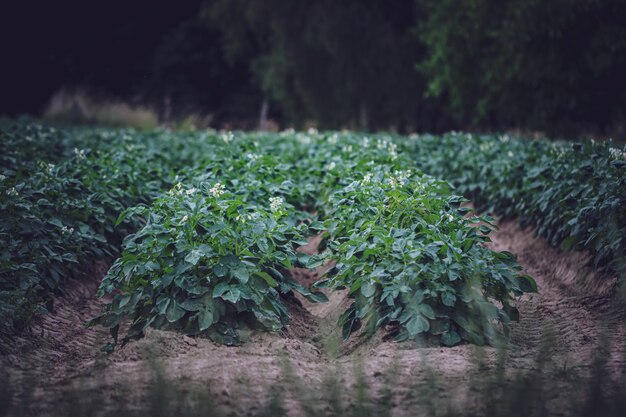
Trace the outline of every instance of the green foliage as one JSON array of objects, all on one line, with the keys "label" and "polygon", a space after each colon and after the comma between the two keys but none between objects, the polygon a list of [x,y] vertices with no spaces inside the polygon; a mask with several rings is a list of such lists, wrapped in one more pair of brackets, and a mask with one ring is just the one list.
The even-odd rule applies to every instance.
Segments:
[{"label": "green foliage", "polygon": [[450,180],[456,187],[457,191],[472,200],[477,210],[509,217],[518,217],[521,224],[536,226],[538,235],[546,238],[553,245],[568,249],[588,250],[592,254],[594,267],[607,267],[626,279],[626,155],[625,150],[613,147],[612,142],[554,143],[543,141],[526,141],[505,136],[484,136],[453,133],[439,137],[426,135],[415,137],[408,146],[419,167],[432,175]]},{"label": "green foliage", "polygon": [[[121,319],[130,317],[130,329],[124,339],[140,337],[147,326],[177,328],[192,334],[204,332],[225,343],[239,343],[244,328],[255,327],[277,330],[287,323],[288,315],[283,301],[294,289],[316,301],[324,298],[297,285],[289,276],[290,267],[297,264],[314,268],[330,258],[337,262],[326,281],[317,286],[350,287],[355,301],[340,319],[347,338],[365,317],[371,331],[388,324],[395,326],[398,339],[418,337],[421,333],[440,334],[444,344],[453,345],[464,339],[480,344],[494,342],[500,322],[505,330],[509,321],[518,317],[511,296],[537,290],[531,278],[519,275],[517,264],[511,254],[498,254],[483,247],[489,227],[472,224],[487,218],[465,219],[457,209],[462,200],[452,195],[448,184],[420,175],[397,171],[413,163],[398,153],[398,145],[388,137],[367,138],[351,135],[284,132],[280,135],[262,134],[238,135],[224,134],[223,155],[157,199],[151,206],[133,209],[124,214],[145,219],[145,226],[125,240],[124,251],[101,285],[101,294],[114,294],[114,300],[95,322],[109,326],[116,336]],[[293,252],[305,235],[325,231],[327,248],[319,255],[309,257]],[[315,208],[317,216],[298,210]]]},{"label": "green foliage", "polygon": [[280,111],[277,115],[299,127],[312,120],[324,128],[355,127],[366,130],[389,129],[432,131],[454,128],[509,129],[540,130],[552,135],[568,136],[590,131],[606,134],[619,133],[625,119],[626,93],[626,34],[623,22],[626,18],[626,1],[562,0],[547,2],[539,0],[473,0],[460,2],[453,0],[403,0],[392,3],[370,0],[350,3],[325,0],[316,2],[263,0],[251,1],[221,0],[204,6],[210,21],[221,33],[220,45],[231,59],[249,62],[255,83]]},{"label": "green foliage", "polygon": [[[329,247],[337,264],[329,273],[329,280],[316,284],[349,289],[349,295],[356,300],[340,319],[345,339],[364,322],[367,330],[372,331],[389,324],[395,325],[396,341],[428,334],[440,336],[442,343],[449,346],[457,344],[463,339],[477,344],[494,343],[498,335],[495,325],[500,322],[506,331],[510,319],[517,320],[518,314],[511,296],[536,291],[536,286],[531,278],[517,274],[518,268],[513,254],[492,252],[482,245],[489,240],[486,235],[492,230],[491,220],[483,217],[462,217],[468,210],[458,208],[462,199],[451,195],[448,184],[425,176],[408,172],[392,172],[378,168],[366,174],[362,180],[353,182],[332,194],[325,225],[330,236]],[[502,306],[497,308],[491,300],[497,300]]]},{"label": "green foliage", "polygon": [[411,31],[415,16],[413,2],[405,0],[395,2],[393,6],[377,0],[367,0],[356,2],[338,2],[327,0],[314,2],[298,1],[284,2],[275,0],[243,1],[222,0],[207,5],[208,13],[223,34],[225,51],[240,59],[244,57],[250,61],[257,82],[267,97],[273,101],[286,121],[301,127],[307,122],[314,122],[323,127],[353,126],[363,130],[386,129],[390,126],[408,130],[418,126],[433,128],[433,100],[421,98],[424,83],[413,67],[420,57],[420,46]]},{"label": "green foliage", "polygon": [[120,220],[129,215],[139,215],[147,220],[145,227],[125,239],[123,254],[112,267],[100,286],[100,295],[118,292],[104,314],[93,322],[111,327],[116,336],[122,317],[132,317],[132,323],[124,340],[141,337],[148,326],[179,328],[189,334],[208,333],[216,340],[226,344],[240,344],[241,330],[256,324],[265,329],[276,331],[289,322],[289,312],[283,300],[296,291],[312,301],[326,300],[323,294],[310,292],[291,279],[289,269],[302,261],[295,253],[295,242],[302,242],[307,227],[297,219],[307,215],[295,213],[293,206],[286,204],[279,192],[289,193],[291,186],[285,184],[280,174],[287,174],[273,158],[265,157],[262,163],[245,156],[239,160],[233,159],[225,173],[222,165],[212,165],[213,170],[193,179],[194,187],[186,187],[179,183],[152,204],[150,208],[140,206],[124,213]]},{"label": "green foliage", "polygon": [[149,201],[173,181],[173,171],[186,166],[195,166],[192,158],[203,159],[212,146],[200,136],[187,142],[181,136],[176,144],[170,142],[168,135],[140,134],[130,131],[84,130],[57,130],[36,125],[17,125],[1,131],[0,205],[3,215],[0,221],[0,313],[2,317],[0,331],[7,332],[27,327],[34,310],[46,310],[53,307],[52,295],[63,291],[63,280],[72,277],[77,278],[86,275],[93,260],[105,261],[117,255],[123,237],[141,225],[135,221],[127,221],[115,228],[115,222],[121,211],[130,206]]},{"label": "green foliage", "polygon": [[[239,343],[248,328],[280,329],[289,319],[287,304],[294,291],[318,302],[325,298],[293,282],[289,270],[296,265],[314,268],[331,259],[335,264],[316,287],[349,288],[353,303],[340,320],[346,338],[363,324],[369,332],[385,326],[400,340],[435,334],[448,346],[467,340],[478,344],[494,342],[499,330],[518,317],[512,297],[537,290],[531,278],[521,274],[512,254],[494,252],[483,246],[493,225],[490,218],[472,216],[447,183],[434,178],[446,178],[481,211],[519,217],[523,225],[531,224],[554,245],[592,251],[595,265],[623,272],[626,197],[624,193],[624,151],[599,143],[564,145],[499,137],[450,134],[442,137],[416,136],[408,140],[386,136],[363,137],[356,134],[286,132],[273,134],[135,132],[92,129],[53,130],[29,124],[3,130],[0,192],[2,248],[0,309],[6,333],[13,327],[24,327],[38,306],[51,308],[51,294],[62,292],[64,279],[82,276],[90,259],[110,259],[122,252],[103,281],[99,293],[112,295],[113,301],[96,321],[111,328],[115,335],[125,317],[132,321],[124,339],[140,337],[148,326],[181,329],[191,334],[206,333],[225,343]],[[322,254],[310,257],[295,252],[305,236],[323,232]]]},{"label": "green foliage", "polygon": [[[466,217],[447,183],[407,170],[414,165],[411,152],[402,152],[403,143],[386,136],[370,137],[333,133],[234,134],[230,132],[181,134],[81,129],[47,133],[22,141],[31,127],[18,127],[5,154],[15,156],[5,164],[2,188],[4,250],[1,276],[3,294],[34,304],[63,288],[63,278],[78,276],[90,259],[110,259],[123,250],[100,286],[100,294],[113,298],[96,322],[110,328],[115,338],[126,319],[131,321],[123,340],[141,337],[147,327],[180,329],[190,334],[205,333],[224,343],[238,344],[250,328],[279,329],[289,321],[287,303],[295,291],[316,302],[326,298],[299,285],[289,276],[292,265],[315,268],[331,258],[336,264],[327,277],[326,286],[350,288],[354,302],[340,319],[346,338],[364,321],[370,331],[389,325],[399,339],[429,334],[440,335],[443,344],[452,345],[464,340],[480,344],[493,342],[499,328],[518,317],[511,297],[537,290],[531,278],[521,275],[513,256],[485,248],[490,219]],[[322,232],[326,238],[322,253],[313,257],[295,253],[308,235]],[[43,141],[56,145],[55,166],[30,159],[23,149],[37,148],[44,156]],[[21,302],[1,304],[13,323]],[[36,170],[25,176],[26,168]]]},{"label": "green foliage", "polygon": [[[141,4],[131,6],[124,14],[100,5],[95,13],[100,19],[74,19],[66,7],[47,6],[39,12],[49,18],[37,23],[39,30],[49,35],[29,44],[30,55],[5,56],[7,80],[19,80],[34,66],[50,69],[38,74],[37,85],[25,92],[17,82],[8,82],[4,89],[5,104],[1,111],[14,115],[24,111],[38,112],[59,88],[97,98],[101,105],[83,114],[85,106],[71,100],[61,100],[65,120],[116,123],[131,120],[143,126],[154,124],[154,115],[136,108],[135,112],[113,103],[127,102],[153,110],[167,124],[195,119],[214,126],[256,127],[261,109],[269,110],[269,118],[282,126],[303,127],[311,123],[322,128],[437,132],[460,129],[540,131],[555,137],[581,136],[588,132],[604,136],[623,136],[626,113],[626,0],[465,0],[362,0],[358,1],[192,0],[173,7],[153,5],[147,14]],[[7,33],[21,33],[31,11],[25,6],[22,19],[8,19]],[[92,40],[93,48],[85,48],[77,32]],[[100,52],[113,43],[109,55]]]},{"label": "green foliage", "polygon": [[428,82],[428,94],[444,99],[449,114],[464,127],[471,126],[498,128],[520,127],[529,130],[544,130],[551,134],[580,134],[581,129],[605,129],[624,121],[626,56],[626,31],[623,22],[626,17],[625,1],[562,0],[546,2],[539,0],[519,0],[503,2],[496,0],[475,0],[459,2],[452,0],[418,0],[422,18],[416,22],[417,32],[427,52],[417,66]]}]

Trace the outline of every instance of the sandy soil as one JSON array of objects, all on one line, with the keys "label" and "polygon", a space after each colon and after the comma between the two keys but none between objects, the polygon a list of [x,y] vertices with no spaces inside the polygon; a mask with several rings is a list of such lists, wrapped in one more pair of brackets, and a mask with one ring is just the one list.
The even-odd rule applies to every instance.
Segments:
[{"label": "sandy soil", "polygon": [[[359,365],[369,389],[380,392],[391,374],[396,376],[391,401],[394,416],[408,415],[422,401],[415,392],[420,389],[428,389],[434,376],[446,389],[437,389],[433,399],[454,406],[479,407],[471,401],[496,365],[498,353],[494,348],[478,349],[467,344],[450,348],[412,342],[400,344],[383,340],[382,335],[366,338],[355,337],[342,344],[335,324],[339,313],[349,304],[344,292],[331,294],[329,304],[291,303],[292,323],[280,334],[256,333],[241,347],[218,346],[205,338],[191,338],[175,332],[153,330],[143,339],[108,354],[99,350],[108,340],[108,333],[102,328],[86,328],[84,323],[99,312],[99,302],[95,295],[98,279],[103,273],[102,267],[94,272],[94,281],[72,283],[66,296],[57,300],[54,313],[38,318],[30,333],[2,343],[0,360],[17,391],[24,387],[34,387],[35,408],[43,414],[54,415],[57,407],[64,401],[71,401],[62,394],[69,388],[79,387],[83,390],[104,393],[106,398],[113,400],[129,387],[138,400],[133,407],[141,407],[141,399],[155,373],[149,363],[157,362],[167,376],[181,386],[210,387],[218,405],[233,415],[255,415],[264,405],[269,387],[284,386],[291,394],[306,386],[319,397],[325,395],[320,386],[332,376],[347,388],[355,384],[355,363]],[[593,271],[586,266],[588,257],[580,252],[563,253],[512,222],[504,222],[492,237],[491,248],[514,252],[526,272],[536,278],[540,292],[523,298],[519,302],[521,321],[512,325],[509,349],[506,354],[507,375],[513,378],[518,371],[534,369],[539,354],[550,357],[552,377],[565,368],[586,371],[605,336],[611,335],[609,366],[617,372],[624,370],[626,353],[626,311],[614,301],[615,278]],[[304,283],[313,283],[321,271],[293,270],[294,277]],[[303,415],[302,408],[287,392],[286,405],[290,415]],[[561,398],[564,394],[556,390],[549,400],[549,407],[562,409]],[[553,338],[549,350],[540,349],[545,338]],[[314,251],[318,242],[314,238],[305,251]],[[483,362],[482,369],[475,366],[477,359]],[[289,379],[289,372],[295,373],[296,379]]]}]

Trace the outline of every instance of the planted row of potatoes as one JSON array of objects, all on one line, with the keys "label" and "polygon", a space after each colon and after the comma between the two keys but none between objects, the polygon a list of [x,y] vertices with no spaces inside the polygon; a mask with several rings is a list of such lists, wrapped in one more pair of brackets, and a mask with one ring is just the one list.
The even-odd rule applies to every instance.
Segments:
[{"label": "planted row of potatoes", "polygon": [[[451,179],[468,195],[468,176],[453,177],[460,171],[450,150],[464,139],[463,160],[471,168],[489,150],[477,145],[472,160],[465,136],[396,138],[343,133],[234,134],[229,132],[176,133],[161,131],[146,133],[98,129],[51,129],[36,125],[18,125],[2,129],[0,193],[2,254],[0,258],[0,313],[5,319],[4,333],[26,325],[35,308],[50,308],[53,295],[63,291],[63,278],[78,275],[89,258],[116,259],[100,287],[100,295],[112,294],[113,301],[94,322],[109,327],[117,340],[119,326],[123,319],[131,323],[121,340],[141,337],[148,327],[179,329],[189,334],[205,334],[222,343],[237,344],[248,327],[277,331],[290,321],[286,301],[295,291],[315,302],[326,301],[320,288],[348,288],[352,303],[339,320],[345,338],[360,329],[370,332],[383,328],[398,340],[426,336],[439,338],[443,344],[453,345],[465,340],[478,344],[492,343],[518,315],[513,297],[537,290],[532,278],[519,274],[519,267],[511,254],[491,251],[483,245],[492,226],[491,219],[472,215],[448,183],[427,175],[421,170]],[[292,266],[315,268],[334,259],[334,266],[310,289],[297,284],[290,276]],[[295,251],[308,236],[322,233],[322,253],[311,257]],[[539,147],[536,142],[509,141],[512,152]],[[555,149],[555,160],[572,145],[544,144]],[[612,169],[621,170],[614,151],[608,150]],[[550,179],[555,183],[572,182],[564,173]],[[483,142],[504,144],[496,138],[479,138]],[[493,166],[503,167],[501,154]],[[502,175],[489,183],[507,181]]]},{"label": "planted row of potatoes", "polygon": [[506,135],[494,136],[451,133],[442,136],[414,135],[406,143],[417,164],[429,174],[449,180],[457,192],[471,199],[476,209],[519,220],[522,226],[535,226],[538,235],[544,237],[553,245],[564,249],[587,250],[593,255],[593,265],[619,275],[623,283],[626,279],[626,147],[609,141],[587,141],[578,143],[520,140]]},{"label": "planted row of potatoes", "polygon": [[116,226],[115,221],[123,210],[131,206],[150,202],[173,184],[175,175],[205,164],[220,151],[222,141],[207,135],[174,135],[167,132],[140,134],[130,131],[95,129],[57,129],[30,123],[11,123],[0,128],[0,260],[0,335],[10,335],[27,327],[35,313],[53,309],[54,297],[62,292],[68,278],[83,279],[93,259],[104,261],[118,256],[123,237],[141,227],[141,223],[128,221]]},{"label": "planted row of potatoes", "polygon": [[[130,326],[122,341],[142,336],[148,327],[179,329],[189,334],[203,333],[225,344],[240,344],[242,331],[251,327],[277,331],[290,321],[286,301],[295,291],[314,302],[326,301],[319,288],[348,289],[353,302],[338,321],[346,338],[362,327],[369,333],[383,327],[399,340],[429,335],[440,338],[442,343],[451,346],[466,340],[479,344],[492,343],[518,314],[512,298],[536,289],[533,279],[520,273],[513,255],[491,251],[483,245],[491,228],[489,218],[467,215],[468,209],[459,208],[464,200],[451,192],[450,186],[415,169],[408,155],[402,155],[393,141],[384,138],[366,139],[352,135],[294,135],[223,135],[223,155],[179,180],[150,205],[141,205],[125,211],[118,221],[131,218],[146,224],[125,239],[122,253],[102,282],[100,295],[113,295],[113,301],[95,323],[109,326],[116,337],[121,320],[130,319]],[[312,288],[304,288],[290,277],[292,266],[315,268],[332,259],[334,264]],[[310,235],[322,233],[322,253],[310,257],[295,251]]]}]

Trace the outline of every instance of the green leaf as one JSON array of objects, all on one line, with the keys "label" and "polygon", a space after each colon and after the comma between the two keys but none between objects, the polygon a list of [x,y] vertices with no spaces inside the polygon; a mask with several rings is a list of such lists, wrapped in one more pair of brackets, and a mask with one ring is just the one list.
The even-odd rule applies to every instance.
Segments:
[{"label": "green leaf", "polygon": [[270,287],[274,288],[274,287],[278,286],[278,282],[267,273],[263,271],[255,271],[254,274],[264,279]]},{"label": "green leaf", "polygon": [[167,296],[160,296],[162,297],[158,299],[156,303],[157,311],[161,314],[166,314],[166,312],[169,306],[171,299],[166,297]]},{"label": "green leaf", "polygon": [[200,309],[204,304],[204,299],[202,298],[193,298],[182,301],[179,305],[183,310],[190,311],[190,312],[199,311]]},{"label": "green leaf", "polygon": [[309,226],[310,229],[317,231],[324,231],[325,229],[324,225],[322,222],[318,221],[313,221]]},{"label": "green leaf", "polygon": [[443,344],[450,347],[455,345],[459,343],[461,339],[460,335],[455,331],[451,330],[444,333],[443,334],[441,339]]},{"label": "green leaf", "polygon": [[202,251],[195,249],[196,250],[192,250],[185,258],[185,261],[193,265],[196,265],[201,258],[203,256]]},{"label": "green leaf", "polygon": [[422,303],[424,299],[424,291],[420,289],[416,289],[414,293],[412,298],[412,302],[413,304],[418,305]]},{"label": "green leaf", "polygon": [[325,257],[318,255],[312,255],[307,258],[306,264],[306,268],[311,269],[315,269],[323,265],[326,259]]},{"label": "green leaf", "polygon": [[129,207],[121,212],[116,221],[115,224],[116,227],[124,221],[129,213],[131,209]]},{"label": "green leaf", "polygon": [[427,319],[420,315],[416,315],[410,320],[406,324],[406,328],[412,338],[418,334],[428,331],[430,327],[429,323]]},{"label": "green leaf", "polygon": [[182,318],[185,314],[185,311],[181,308],[178,305],[175,300],[171,300],[167,308],[166,315],[167,320],[172,323],[177,321]]},{"label": "green leaf", "polygon": [[229,291],[222,295],[222,299],[229,301],[234,304],[238,302],[239,301],[241,297],[241,293],[239,289],[235,288],[231,288]]},{"label": "green leaf", "polygon": [[226,282],[221,282],[217,284],[213,290],[213,294],[212,294],[214,298],[221,297],[224,293],[230,289],[230,285]]},{"label": "green leaf", "polygon": [[309,301],[314,302],[324,303],[329,301],[328,298],[323,292],[319,291],[315,291],[305,295],[305,296]]},{"label": "green leaf", "polygon": [[522,291],[528,293],[537,293],[538,291],[537,285],[534,279],[529,275],[520,275],[517,277],[519,286]]},{"label": "green leaf", "polygon": [[456,301],[456,297],[453,293],[449,292],[445,292],[441,294],[441,298],[444,305],[449,307],[453,307]]},{"label": "green leaf", "polygon": [[431,306],[427,304],[422,304],[418,305],[418,310],[419,310],[421,314],[430,319],[435,319],[435,314]]},{"label": "green leaf", "polygon": [[218,278],[222,278],[226,276],[228,272],[228,268],[224,265],[220,263],[218,264],[216,264],[213,268],[213,272]]},{"label": "green leaf", "polygon": [[131,295],[129,294],[125,294],[120,300],[119,304],[119,308],[121,308],[125,306],[130,301],[131,297]]},{"label": "green leaf", "polygon": [[315,288],[327,288],[330,286],[331,280],[326,278],[327,279],[322,279],[314,283],[313,286]]},{"label": "green leaf", "polygon": [[238,279],[241,284],[245,284],[249,281],[250,274],[247,268],[242,264],[231,270],[233,275],[236,279]]},{"label": "green leaf", "polygon": [[375,294],[376,290],[376,284],[369,281],[367,281],[362,284],[360,289],[363,296],[367,298],[371,297]]},{"label": "green leaf", "polygon": [[160,269],[160,264],[156,262],[152,261],[149,261],[145,264],[146,270],[153,272],[159,271]]},{"label": "green leaf", "polygon": [[207,329],[212,325],[214,321],[213,312],[210,306],[206,306],[206,307],[200,310],[198,314],[198,319],[199,331],[203,331]]}]

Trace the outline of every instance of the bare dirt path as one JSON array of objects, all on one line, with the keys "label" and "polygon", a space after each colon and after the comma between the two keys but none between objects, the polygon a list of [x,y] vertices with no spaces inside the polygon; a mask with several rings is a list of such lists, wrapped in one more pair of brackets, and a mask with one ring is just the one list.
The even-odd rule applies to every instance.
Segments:
[{"label": "bare dirt path", "polygon": [[[493,348],[481,349],[468,345],[445,348],[430,344],[394,343],[377,336],[367,339],[352,338],[348,343],[340,344],[334,322],[347,303],[344,293],[332,293],[329,304],[292,306],[293,323],[281,334],[256,333],[241,347],[224,347],[202,338],[192,338],[173,332],[152,330],[143,338],[109,354],[99,351],[109,338],[105,329],[86,329],[84,323],[99,312],[99,302],[95,296],[96,278],[90,283],[73,283],[66,297],[58,299],[54,313],[37,319],[30,334],[3,343],[1,361],[12,382],[13,391],[19,392],[26,387],[34,398],[33,407],[37,413],[55,415],[56,409],[72,399],[65,394],[70,389],[80,388],[84,394],[98,393],[111,402],[129,393],[137,398],[131,407],[142,407],[141,399],[154,375],[154,369],[149,364],[155,362],[176,385],[210,389],[218,405],[233,415],[255,415],[264,407],[269,389],[279,386],[292,393],[305,386],[318,398],[328,394],[321,387],[332,376],[348,391],[358,378],[353,371],[357,363],[370,390],[377,393],[394,375],[395,381],[390,401],[395,416],[410,415],[425,400],[418,395],[432,385],[433,377],[447,388],[436,391],[431,399],[455,407],[479,407],[471,400],[495,366],[499,353]],[[608,364],[616,372],[624,370],[626,353],[626,313],[621,305],[614,302],[615,279],[592,271],[586,266],[587,258],[583,253],[563,253],[512,222],[504,222],[492,238],[491,248],[514,252],[526,272],[535,277],[540,291],[519,301],[521,321],[512,325],[510,345],[506,355],[507,374],[512,378],[516,372],[536,368],[539,354],[551,358],[553,376],[564,368],[587,372],[599,345],[609,345]],[[303,415],[302,405],[286,393],[285,406],[291,415]],[[557,391],[550,398],[553,409],[561,409],[562,394]],[[301,281],[314,281],[316,277],[297,269],[293,274]],[[552,339],[548,349],[540,349],[545,338]],[[476,369],[476,360],[483,362],[483,368]],[[604,336],[611,336],[611,344],[606,344]],[[288,381],[290,372],[298,377]],[[315,248],[314,240],[307,250]],[[94,275],[101,276],[103,271],[96,271]],[[390,375],[390,368],[398,371]]]}]

